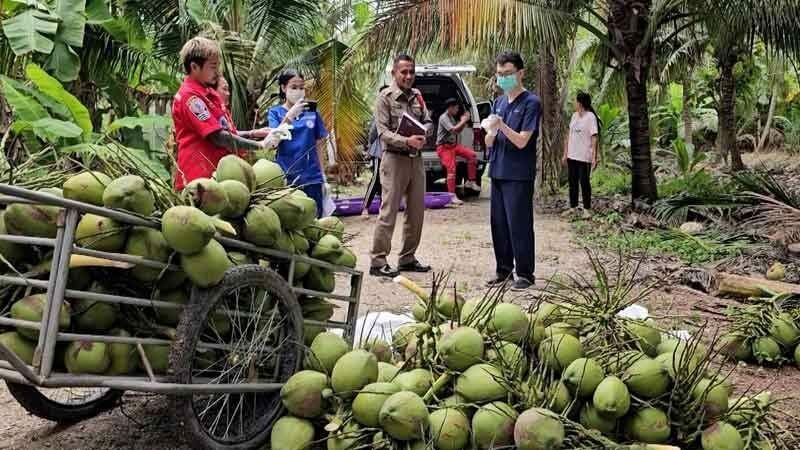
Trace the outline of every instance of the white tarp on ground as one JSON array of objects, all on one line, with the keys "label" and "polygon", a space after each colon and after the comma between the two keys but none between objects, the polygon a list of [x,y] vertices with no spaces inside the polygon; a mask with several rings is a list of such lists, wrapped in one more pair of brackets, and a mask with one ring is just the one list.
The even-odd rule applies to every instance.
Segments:
[{"label": "white tarp on ground", "polygon": [[[415,321],[407,315],[400,315],[388,312],[371,312],[358,318],[356,324],[354,346],[358,347],[361,343],[369,338],[375,338],[383,340],[388,343],[392,343],[392,333],[401,326]],[[343,330],[339,329],[331,332],[341,335]]]}]

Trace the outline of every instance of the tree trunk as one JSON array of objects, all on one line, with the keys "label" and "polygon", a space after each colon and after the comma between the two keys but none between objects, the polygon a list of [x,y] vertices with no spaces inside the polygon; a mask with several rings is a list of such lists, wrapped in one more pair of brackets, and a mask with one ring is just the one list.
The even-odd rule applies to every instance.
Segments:
[{"label": "tree trunk", "polygon": [[688,145],[693,145],[693,109],[691,103],[691,74],[684,79],[683,88],[683,97],[682,118],[684,126],[684,131],[683,140]]},{"label": "tree trunk", "polygon": [[560,110],[561,103],[559,98],[556,59],[559,44],[553,42],[542,44],[539,52],[537,89],[542,102],[541,142],[540,175],[538,192],[545,196],[558,194],[560,185],[561,163],[561,157],[563,150],[563,139],[562,114]]},{"label": "tree trunk", "polygon": [[731,171],[738,171],[744,169],[744,165],[741,156],[740,152],[736,144],[735,92],[735,80],[733,72],[734,66],[736,61],[734,57],[725,57],[720,59],[720,102],[718,114],[719,121],[718,151],[722,160],[726,162],[728,154],[730,154]]},{"label": "tree trunk", "polygon": [[632,196],[634,200],[641,199],[651,202],[657,200],[657,185],[653,169],[650,142],[649,117],[647,91],[646,70],[641,70],[641,76],[637,79],[636,72],[631,68],[626,71],[626,87],[629,115],[629,125],[631,148],[632,170]]},{"label": "tree trunk", "polygon": [[777,82],[773,81],[773,84],[768,113],[764,129],[755,150],[756,153],[760,152],[764,147],[771,133],[771,127],[774,117],[778,94],[779,94],[779,87]]}]

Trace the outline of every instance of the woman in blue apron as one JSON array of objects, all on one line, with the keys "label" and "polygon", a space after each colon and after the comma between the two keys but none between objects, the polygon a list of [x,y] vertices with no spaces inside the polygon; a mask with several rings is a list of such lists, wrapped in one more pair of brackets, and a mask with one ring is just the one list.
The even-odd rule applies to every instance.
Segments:
[{"label": "woman in blue apron", "polygon": [[285,123],[293,126],[291,131],[292,139],[282,141],[277,148],[276,161],[284,170],[288,184],[301,188],[311,198],[317,203],[317,216],[321,218],[323,209],[323,186],[325,181],[321,163],[321,156],[324,151],[324,140],[329,135],[316,108],[310,108],[306,101],[305,80],[302,74],[295,70],[286,70],[278,77],[279,93],[282,104],[272,107],[268,113],[268,127],[275,128]]}]

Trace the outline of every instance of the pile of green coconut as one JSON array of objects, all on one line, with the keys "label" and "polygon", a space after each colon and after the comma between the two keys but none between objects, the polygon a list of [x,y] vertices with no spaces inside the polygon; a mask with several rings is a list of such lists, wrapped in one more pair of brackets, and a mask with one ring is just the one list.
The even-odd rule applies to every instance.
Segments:
[{"label": "pile of green coconut", "polygon": [[793,362],[800,368],[800,301],[791,295],[778,294],[771,297],[750,299],[749,305],[728,308],[727,313],[730,323],[725,336],[723,350],[726,355],[735,360],[766,366],[775,366]]},{"label": "pile of green coconut", "polygon": [[[104,216],[82,214],[75,230],[75,243],[83,248],[106,252],[126,254],[173,265],[177,270],[165,270],[139,265],[123,265],[101,260],[89,260],[70,268],[67,288],[187,304],[192,287],[209,288],[219,283],[229,268],[244,264],[258,264],[274,268],[287,278],[290,266],[285,259],[268,257],[258,253],[227,249],[220,242],[220,237],[230,237],[264,248],[310,257],[336,265],[353,268],[357,264],[355,254],[343,245],[344,225],[337,217],[316,218],[316,203],[299,189],[287,187],[283,170],[273,162],[262,158],[252,165],[232,154],[219,162],[214,179],[197,179],[189,183],[182,193],[169,198],[160,195],[152,182],[139,175],[124,175],[113,179],[100,171],[84,171],[67,178],[61,187],[40,189],[45,193],[98,206],[124,211],[152,220],[153,227],[129,226]],[[174,337],[182,309],[152,308],[133,317],[117,304],[69,299],[61,307],[59,326],[61,331],[100,335]],[[76,341],[58,347],[58,363],[72,373],[122,375],[141,370],[134,345]],[[0,233],[43,238],[55,238],[60,207],[16,202],[8,205],[0,214]],[[53,248],[35,247],[0,241],[0,254],[7,272],[21,274],[31,278],[48,279]],[[41,322],[46,302],[45,293],[23,287],[1,286],[3,316],[20,320]],[[335,279],[332,271],[297,261],[292,274],[295,285],[322,293],[334,292]],[[0,340],[31,365],[39,333],[34,329],[18,327],[0,334]],[[320,299],[312,298],[303,303],[306,318],[321,321],[331,319],[334,306]],[[144,345],[154,373],[167,372],[169,345]],[[214,327],[223,337],[231,332],[228,318],[220,314],[214,317]],[[310,327],[308,335],[312,339],[320,327]]]},{"label": "pile of green coconut", "polygon": [[395,329],[391,343],[376,339],[363,339],[364,344],[355,350],[335,334],[325,332],[316,336],[308,349],[304,370],[291,377],[280,392],[287,414],[276,422],[271,433],[271,449],[292,450],[325,448],[329,450],[380,449],[416,450],[503,449],[536,450],[569,449],[677,449],[730,450],[791,448],[775,433],[773,403],[768,391],[733,397],[732,386],[715,357],[697,337],[682,340],[658,328],[653,321],[586,315],[598,306],[540,301],[525,308],[506,300],[505,290],[493,291],[482,298],[468,301],[456,294],[438,294],[435,280],[432,294],[426,294],[407,279],[398,279],[420,297],[412,312],[416,321]]}]

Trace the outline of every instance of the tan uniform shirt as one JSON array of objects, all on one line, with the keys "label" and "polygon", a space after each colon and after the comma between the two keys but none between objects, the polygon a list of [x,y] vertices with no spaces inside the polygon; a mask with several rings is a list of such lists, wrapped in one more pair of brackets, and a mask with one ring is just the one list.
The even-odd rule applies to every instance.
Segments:
[{"label": "tan uniform shirt", "polygon": [[386,151],[408,153],[410,149],[406,142],[406,137],[395,133],[398,127],[403,114],[407,113],[429,127],[426,134],[430,135],[432,131],[430,114],[418,89],[412,89],[408,95],[393,82],[390,86],[379,94],[376,103],[375,111],[378,133]]}]

